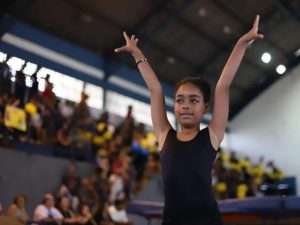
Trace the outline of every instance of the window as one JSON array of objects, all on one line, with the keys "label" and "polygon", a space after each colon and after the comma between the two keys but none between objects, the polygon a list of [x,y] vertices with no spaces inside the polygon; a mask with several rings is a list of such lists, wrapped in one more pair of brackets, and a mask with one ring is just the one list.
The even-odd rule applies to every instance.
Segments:
[{"label": "window", "polygon": [[94,108],[98,109],[102,109],[103,107],[103,88],[100,87],[89,83],[86,83],[84,91],[89,97],[87,101],[88,106]]},{"label": "window", "polygon": [[[116,114],[122,117],[125,117],[127,113],[127,107],[130,105],[134,106],[133,107],[133,116],[137,122],[139,122],[143,123],[152,127],[151,113],[150,106],[150,105],[145,103],[128,97],[111,91],[107,91],[107,110],[112,113]],[[167,116],[172,126],[175,127],[175,117],[173,113],[169,112],[167,112]]]},{"label": "window", "polygon": [[47,75],[50,75],[50,82],[53,83],[53,91],[57,97],[70,100],[73,101],[78,102],[80,101],[81,93],[83,89],[84,82],[80,80],[63,74],[49,69],[44,67],[43,67],[38,71],[37,75],[39,83],[39,88],[40,92],[45,90],[45,86],[46,84],[45,79]]}]

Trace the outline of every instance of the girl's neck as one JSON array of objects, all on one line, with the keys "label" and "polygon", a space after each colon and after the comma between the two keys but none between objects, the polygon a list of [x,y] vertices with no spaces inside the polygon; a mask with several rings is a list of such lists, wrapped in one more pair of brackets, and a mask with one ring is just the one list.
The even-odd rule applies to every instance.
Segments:
[{"label": "girl's neck", "polygon": [[179,130],[179,134],[180,133],[183,135],[191,135],[199,131],[199,128],[198,127],[195,127],[191,128],[182,128]]}]

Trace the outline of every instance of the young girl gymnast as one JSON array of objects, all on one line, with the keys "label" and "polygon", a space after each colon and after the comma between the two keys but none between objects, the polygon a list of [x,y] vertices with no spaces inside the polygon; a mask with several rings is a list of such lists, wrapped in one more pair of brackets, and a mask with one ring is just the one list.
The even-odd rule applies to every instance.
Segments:
[{"label": "young girl gymnast", "polygon": [[207,82],[199,78],[191,77],[186,78],[177,83],[175,90],[175,102],[174,109],[176,118],[179,124],[179,128],[177,131],[173,130],[168,121],[164,107],[164,97],[162,87],[155,73],[141,50],[137,46],[138,40],[133,34],[130,38],[125,32],[123,33],[126,43],[123,47],[115,49],[115,52],[126,52],[132,55],[141,74],[150,92],[151,110],[151,115],[154,131],[157,137],[161,156],[162,171],[164,187],[165,201],[163,213],[163,225],[222,225],[222,219],[213,192],[212,187],[211,170],[221,142],[223,138],[228,119],[230,86],[235,76],[247,48],[254,40],[263,38],[262,34],[258,33],[259,20],[259,16],[257,15],[250,31],[240,37],[236,43],[216,85],[214,96],[214,104],[212,114],[212,118],[207,128],[200,130],[200,123],[208,108],[210,96],[210,88]]}]

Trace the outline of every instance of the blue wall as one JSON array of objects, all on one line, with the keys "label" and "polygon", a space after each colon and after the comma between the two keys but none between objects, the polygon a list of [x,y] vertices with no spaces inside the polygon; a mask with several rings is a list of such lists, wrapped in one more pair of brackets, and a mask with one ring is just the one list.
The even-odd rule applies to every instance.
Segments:
[{"label": "blue wall", "polygon": [[[48,33],[39,30],[29,25],[7,16],[0,21],[0,30],[2,35],[9,34],[24,39],[47,49],[79,61],[87,65],[103,71],[105,70],[130,82],[137,84],[146,88],[145,84],[138,71],[130,69],[128,66],[114,63],[104,59],[103,56],[99,55],[56,37]],[[124,95],[129,96],[141,101],[148,103],[150,102],[149,98],[125,89],[113,84],[107,82],[107,80],[96,77],[91,74],[88,74],[66,65],[58,63],[46,57],[41,56],[28,50],[25,50],[10,43],[6,42],[1,39],[0,45],[0,49],[10,55],[16,56],[54,70],[103,87],[104,89],[108,89],[116,91]],[[165,95],[172,98],[173,96],[173,88],[169,85],[162,82]],[[172,110],[172,108],[167,106],[168,110]],[[108,75],[113,75],[111,74],[105,74]]]}]

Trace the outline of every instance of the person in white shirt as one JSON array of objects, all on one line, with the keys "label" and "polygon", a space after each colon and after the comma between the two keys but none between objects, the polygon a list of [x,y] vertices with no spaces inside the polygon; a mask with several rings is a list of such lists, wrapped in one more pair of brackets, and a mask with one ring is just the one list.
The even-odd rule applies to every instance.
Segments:
[{"label": "person in white shirt", "polygon": [[54,207],[55,203],[54,197],[53,194],[49,193],[48,193],[44,195],[44,196],[42,204],[38,205],[34,211],[34,213],[33,220],[36,222],[47,222],[47,224],[59,224],[62,222],[63,218],[63,216],[58,209]]},{"label": "person in white shirt", "polygon": [[120,200],[116,200],[114,205],[110,205],[107,210],[109,218],[110,218],[112,222],[117,224],[120,225],[132,225],[132,223],[128,218],[127,212],[126,211],[125,200],[119,199]]}]

